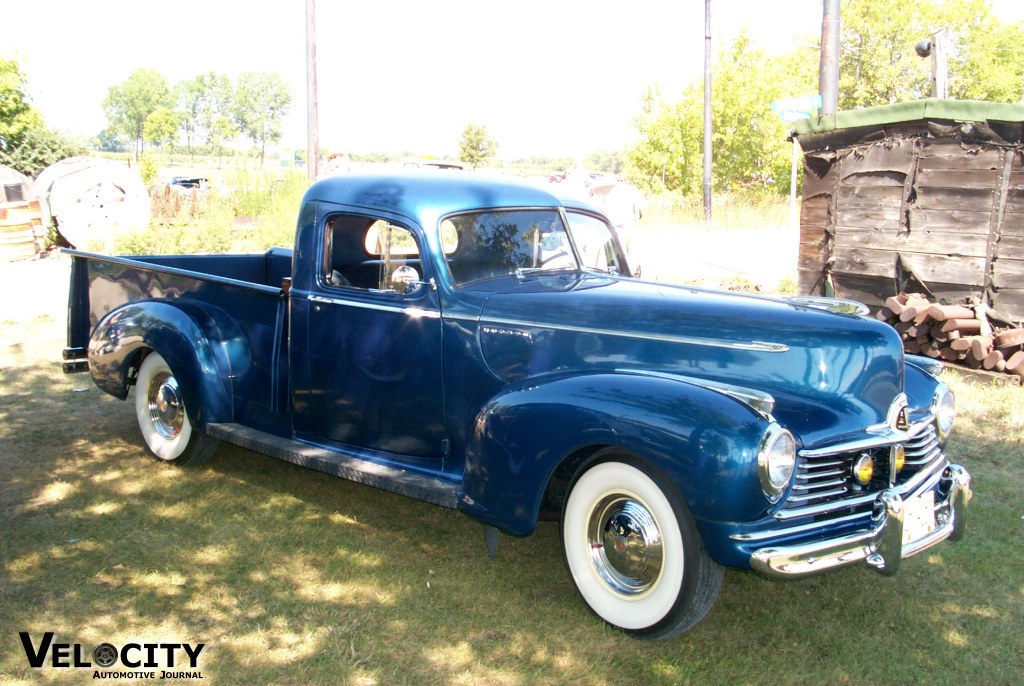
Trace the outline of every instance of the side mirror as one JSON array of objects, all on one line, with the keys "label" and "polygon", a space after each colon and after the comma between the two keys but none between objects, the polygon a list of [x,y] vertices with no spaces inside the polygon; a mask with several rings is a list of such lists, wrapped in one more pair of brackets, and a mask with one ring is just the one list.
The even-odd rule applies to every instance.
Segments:
[{"label": "side mirror", "polygon": [[404,295],[408,293],[421,283],[419,274],[415,268],[405,265],[394,270],[391,277],[392,288],[399,293]]}]

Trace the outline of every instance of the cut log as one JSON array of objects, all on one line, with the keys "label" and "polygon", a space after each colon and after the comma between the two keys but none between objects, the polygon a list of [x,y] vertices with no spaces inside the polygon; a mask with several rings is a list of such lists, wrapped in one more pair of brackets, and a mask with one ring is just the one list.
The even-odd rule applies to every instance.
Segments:
[{"label": "cut log", "polygon": [[984,336],[971,337],[970,347],[971,357],[979,362],[985,359],[988,354],[992,351],[992,336]]},{"label": "cut log", "polygon": [[994,346],[1001,349],[1024,344],[1024,329],[1019,328],[1015,329],[1010,329],[997,334],[995,337]]},{"label": "cut log", "polygon": [[888,297],[885,302],[886,307],[895,315],[898,316],[902,311],[908,300],[906,294],[899,294],[897,295]]},{"label": "cut log", "polygon": [[1000,364],[1005,370],[1005,359],[1002,352],[995,350],[986,356],[983,362],[983,368],[990,370],[996,369]]},{"label": "cut log", "polygon": [[976,333],[980,331],[982,322],[976,319],[951,319],[946,321],[942,325],[942,331],[947,332],[957,330],[962,334],[967,333]]},{"label": "cut log", "polygon": [[1006,359],[1006,370],[1016,373],[1019,371],[1024,373],[1024,351],[1018,351]]},{"label": "cut log", "polygon": [[966,307],[954,305],[941,305],[935,304],[930,306],[928,311],[931,318],[937,321],[945,321],[949,319],[968,319],[976,317],[974,311]]}]

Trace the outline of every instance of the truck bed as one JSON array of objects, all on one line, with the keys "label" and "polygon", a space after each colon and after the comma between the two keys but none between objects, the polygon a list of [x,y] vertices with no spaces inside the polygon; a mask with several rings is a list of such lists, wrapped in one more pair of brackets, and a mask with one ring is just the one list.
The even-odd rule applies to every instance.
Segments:
[{"label": "truck bed", "polygon": [[217,342],[245,350],[246,363],[232,370],[233,408],[235,419],[265,431],[282,431],[288,420],[286,348],[283,343],[286,331],[286,299],[282,297],[282,280],[291,275],[291,250],[274,248],[261,255],[225,255],[114,257],[69,250],[72,257],[72,272],[69,296],[68,345],[65,356],[73,364],[85,357],[92,331],[107,314],[125,305],[146,301],[161,301],[179,308],[207,329],[215,331]]}]

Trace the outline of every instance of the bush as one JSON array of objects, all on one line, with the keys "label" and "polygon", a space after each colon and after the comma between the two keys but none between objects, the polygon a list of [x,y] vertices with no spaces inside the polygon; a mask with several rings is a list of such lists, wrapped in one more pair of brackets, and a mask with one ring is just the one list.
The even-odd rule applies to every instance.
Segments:
[{"label": "bush", "polygon": [[267,173],[240,170],[234,177],[229,178],[224,189],[191,190],[162,185],[151,190],[152,218],[147,229],[115,238],[114,253],[121,255],[249,253],[261,252],[273,246],[292,247],[297,215],[302,197],[308,185],[305,176],[301,172]]}]

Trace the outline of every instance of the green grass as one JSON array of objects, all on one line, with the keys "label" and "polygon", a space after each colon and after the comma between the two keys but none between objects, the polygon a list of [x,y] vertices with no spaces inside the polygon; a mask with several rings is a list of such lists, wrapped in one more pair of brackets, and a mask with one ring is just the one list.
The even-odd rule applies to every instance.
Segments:
[{"label": "green grass", "polygon": [[240,168],[219,175],[219,181],[208,190],[182,192],[160,185],[152,193],[152,218],[147,228],[116,237],[112,253],[120,255],[185,254],[211,254],[261,252],[273,246],[292,247],[297,211],[308,184],[305,172],[290,170],[252,170]]},{"label": "green grass", "polygon": [[56,641],[84,644],[170,641],[206,644],[200,664],[205,684],[883,684],[1017,684],[1024,673],[1024,405],[1021,388],[975,387],[954,377],[962,412],[949,452],[972,471],[975,495],[966,540],[946,543],[905,562],[895,578],[856,568],[795,582],[770,581],[746,572],[728,571],[722,596],[704,623],[683,636],[657,643],[638,642],[606,627],[587,611],[573,589],[559,551],[557,524],[544,522],[530,538],[503,537],[496,562],[486,556],[481,526],[461,515],[227,446],[202,468],[178,469],[147,458],[138,437],[132,405],[101,394],[86,375],[63,376],[52,361],[62,346],[62,324],[49,317],[0,328],[0,684],[44,683],[77,684],[92,677],[88,669],[29,669],[17,632],[56,631]]}]

